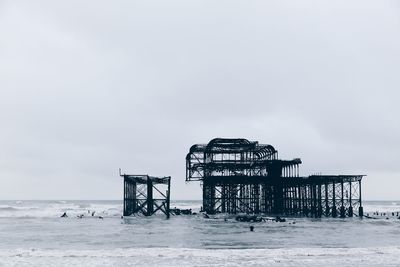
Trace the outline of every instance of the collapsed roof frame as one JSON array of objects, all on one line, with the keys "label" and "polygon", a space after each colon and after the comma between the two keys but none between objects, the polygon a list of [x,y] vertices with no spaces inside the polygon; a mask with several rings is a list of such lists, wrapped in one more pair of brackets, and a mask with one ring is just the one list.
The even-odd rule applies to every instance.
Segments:
[{"label": "collapsed roof frame", "polygon": [[208,213],[226,212],[231,213],[254,213],[302,215],[318,217],[325,216],[339,217],[354,216],[353,209],[358,208],[358,215],[362,217],[363,213],[361,194],[361,181],[364,175],[313,175],[305,177],[299,177],[299,165],[303,162],[298,158],[291,160],[282,160],[278,158],[278,152],[273,146],[252,141],[241,138],[215,138],[207,144],[196,144],[191,147],[186,157],[186,181],[201,181],[203,188],[203,209]]}]

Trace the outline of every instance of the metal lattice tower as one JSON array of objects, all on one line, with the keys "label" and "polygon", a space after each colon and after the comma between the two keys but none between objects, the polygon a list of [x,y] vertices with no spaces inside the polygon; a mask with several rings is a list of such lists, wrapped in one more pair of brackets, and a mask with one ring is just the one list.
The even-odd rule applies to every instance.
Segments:
[{"label": "metal lattice tower", "polygon": [[[159,211],[165,214],[169,219],[170,213],[170,183],[171,177],[154,177],[147,175],[141,175],[119,174],[124,180],[124,190],[123,213],[124,216],[129,216],[135,214],[142,214],[149,217]],[[163,189],[160,187],[167,187]]]}]

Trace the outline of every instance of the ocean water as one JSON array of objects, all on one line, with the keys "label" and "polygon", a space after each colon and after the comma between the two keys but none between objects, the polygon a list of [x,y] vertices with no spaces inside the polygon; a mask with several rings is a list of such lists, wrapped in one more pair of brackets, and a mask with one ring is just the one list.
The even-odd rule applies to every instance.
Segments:
[{"label": "ocean water", "polygon": [[[0,201],[0,266],[298,266],[302,264],[306,266],[400,266],[400,219],[390,213],[400,212],[400,201],[364,201],[364,212],[372,215],[374,211],[385,212],[386,216],[375,216],[377,219],[357,218],[335,219],[287,218],[287,222],[279,223],[270,221],[259,223],[236,222],[233,216],[220,215],[209,219],[204,218],[201,214],[189,216],[173,216],[167,221],[164,216],[122,218],[122,201]],[[201,201],[173,201],[171,207],[188,208],[198,211],[201,205]],[[63,212],[67,212],[68,218],[59,218]],[[254,233],[249,231],[250,224],[255,227]],[[84,213],[82,220],[76,217]]]}]

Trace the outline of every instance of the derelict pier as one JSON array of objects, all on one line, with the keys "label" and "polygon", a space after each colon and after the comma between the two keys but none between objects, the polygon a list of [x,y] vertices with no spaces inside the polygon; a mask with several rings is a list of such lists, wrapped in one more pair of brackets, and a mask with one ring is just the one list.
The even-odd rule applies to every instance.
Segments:
[{"label": "derelict pier", "polygon": [[201,181],[203,192],[203,210],[209,214],[220,213],[235,213],[283,215],[300,215],[314,217],[328,216],[333,217],[344,217],[363,216],[363,211],[361,193],[361,182],[364,175],[313,175],[302,178],[299,174],[299,167],[302,162],[298,157],[292,160],[283,160],[278,158],[278,152],[273,146],[261,144],[255,141],[249,141],[245,139],[229,139],[217,138],[212,140],[207,144],[197,144],[192,146],[186,157],[186,181]]}]

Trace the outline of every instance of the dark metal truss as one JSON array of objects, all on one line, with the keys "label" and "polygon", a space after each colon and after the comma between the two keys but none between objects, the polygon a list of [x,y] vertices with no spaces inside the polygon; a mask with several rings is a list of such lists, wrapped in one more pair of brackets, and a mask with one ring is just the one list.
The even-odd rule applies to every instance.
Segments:
[{"label": "dark metal truss", "polygon": [[[142,214],[149,217],[159,211],[163,213],[169,218],[170,214],[170,183],[171,177],[156,177],[145,175],[134,175],[123,174],[119,175],[124,178],[124,187],[123,216],[129,216],[133,214]],[[164,186],[166,190],[160,188]]]},{"label": "dark metal truss", "polygon": [[221,212],[234,213],[303,215],[317,217],[326,216],[339,217],[354,216],[354,209],[358,209],[359,216],[363,214],[363,209],[361,203],[361,182],[363,175],[313,175],[306,177],[300,177],[299,172],[300,159],[286,160],[278,159],[278,153],[273,146],[261,144],[243,139],[227,139],[217,138],[212,140],[207,144],[201,144],[193,145],[186,157],[186,181],[201,181],[203,188],[203,209],[208,213],[216,213]]}]

